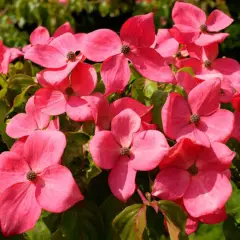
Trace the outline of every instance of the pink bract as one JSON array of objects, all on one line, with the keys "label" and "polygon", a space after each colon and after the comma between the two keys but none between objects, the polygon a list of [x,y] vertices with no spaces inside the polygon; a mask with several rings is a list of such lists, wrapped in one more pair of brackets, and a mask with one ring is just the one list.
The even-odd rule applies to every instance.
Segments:
[{"label": "pink bract", "polygon": [[60,164],[62,154],[66,145],[66,140],[64,134],[58,131],[45,131],[37,130],[29,136],[24,145],[23,156],[16,152],[3,152],[0,156],[0,170],[1,174],[0,183],[0,190],[1,194],[0,199],[0,222],[3,235],[8,236],[22,233],[34,227],[41,213],[41,209],[56,213],[65,211],[79,201],[84,199],[69,170]]},{"label": "pink bract", "polygon": [[53,120],[50,121],[50,116],[44,113],[43,113],[38,109],[37,109],[35,104],[34,103],[34,96],[32,96],[28,101],[25,108],[26,112],[27,113],[20,113],[14,116],[7,125],[6,132],[10,137],[15,138],[19,138],[30,135],[33,132],[38,129],[40,130],[47,129],[55,130],[59,130],[59,122],[58,117]]},{"label": "pink bract", "polygon": [[117,100],[110,104],[109,105],[108,101],[105,96],[99,93],[95,93],[91,96],[83,97],[88,103],[91,109],[96,127],[94,131],[109,130],[110,128],[110,124],[112,119],[123,110],[128,108],[131,109],[138,114],[141,119],[142,119],[141,128],[145,130],[152,129],[156,129],[156,126],[154,124],[150,124],[151,120],[152,120],[151,113],[152,106],[147,107],[136,100],[128,97],[125,97]]},{"label": "pink bract", "polygon": [[169,67],[161,56],[153,49],[151,47],[155,40],[155,32],[153,20],[153,13],[148,14],[135,16],[127,20],[123,25],[120,31],[120,37],[113,31],[106,29],[102,29],[94,31],[86,35],[83,43],[82,50],[83,54],[89,59],[93,61],[104,61],[101,68],[101,75],[106,88],[106,94],[123,91],[127,84],[130,78],[130,69],[128,64],[128,60],[132,62],[136,70],[145,77],[151,80],[159,82],[174,82],[174,77]]},{"label": "pink bract", "polygon": [[179,52],[180,54],[179,48],[179,44],[175,38],[173,38],[168,29],[159,29],[157,33],[156,40],[156,44],[154,48],[162,57],[164,57],[168,64],[170,64],[174,62],[174,59],[178,53]]},{"label": "pink bract", "polygon": [[79,44],[78,37],[71,33],[67,32],[57,37],[51,41],[47,44],[37,44],[33,46],[24,54],[24,58],[32,61],[35,63],[47,68],[47,69],[43,70],[43,75],[46,81],[59,83],[63,81],[71,72],[78,64],[84,58],[80,51],[81,49],[81,44]]},{"label": "pink bract", "polygon": [[60,26],[55,32],[51,38],[48,29],[42,26],[39,26],[31,33],[30,38],[30,44],[26,46],[22,49],[24,53],[28,51],[31,47],[38,44],[42,44],[43,45],[48,44],[55,38],[65,33],[70,32],[68,33],[73,33],[73,31],[69,22],[66,22]]},{"label": "pink bract", "polygon": [[19,49],[15,48],[9,48],[5,46],[1,40],[0,41],[0,73],[7,74],[8,72],[9,63],[10,63],[16,59],[17,58],[23,55],[23,54]]},{"label": "pink bract", "polygon": [[57,85],[53,83],[48,82],[44,79],[42,71],[37,76],[39,83],[46,87],[39,90],[35,93],[34,101],[36,106],[42,112],[51,115],[58,115],[66,112],[71,119],[75,121],[87,121],[93,119],[91,109],[87,103],[82,96],[86,96],[92,93],[97,83],[97,75],[95,69],[91,65],[79,62],[72,72],[71,77],[67,78],[60,84]]},{"label": "pink bract", "polygon": [[170,93],[162,109],[162,115],[163,129],[167,136],[178,141],[183,138],[190,138],[195,142],[204,146],[209,147],[211,141],[225,142],[229,139],[233,129],[234,119],[232,112],[219,108],[220,84],[220,80],[216,79],[212,79],[201,83],[191,90],[188,96],[188,101],[181,95],[177,93]]},{"label": "pink bract", "polygon": [[195,73],[195,77],[202,80],[206,80],[210,79],[219,78],[222,80],[221,88],[223,92],[222,97],[223,102],[230,102],[233,96],[234,92],[234,88],[235,76],[238,71],[240,71],[240,67],[239,63],[235,60],[230,58],[217,58],[218,54],[218,44],[214,43],[204,47],[200,47],[194,44],[191,44],[187,46],[188,51],[190,55],[190,58],[181,60],[177,63],[179,68],[187,67],[191,67]]},{"label": "pink bract", "polygon": [[94,136],[90,142],[89,148],[94,161],[96,165],[104,169],[111,169],[108,180],[111,191],[118,199],[125,202],[135,191],[135,180],[137,171],[148,171],[155,168],[168,151],[169,146],[165,138],[161,132],[155,130],[137,131],[140,129],[141,121],[140,117],[131,109],[125,109],[113,118],[111,124],[111,131],[100,131]]},{"label": "pink bract", "polygon": [[210,148],[207,148],[197,145],[188,139],[183,139],[170,149],[169,153],[160,163],[160,167],[161,169],[154,182],[152,194],[162,199],[175,200],[182,198],[184,206],[189,214],[193,217],[197,218],[211,214],[223,208],[231,194],[232,190],[230,182],[224,173],[225,170],[229,168],[235,155],[228,147],[221,143],[216,142],[212,142]]},{"label": "pink bract", "polygon": [[234,20],[222,12],[218,10],[214,10],[207,19],[205,12],[199,8],[191,4],[187,3],[179,2],[177,0],[172,11],[172,16],[174,24],[172,33],[176,39],[177,39],[182,43],[188,44],[193,42],[200,46],[205,46],[215,42],[219,43],[223,41],[229,34],[225,33],[216,33],[222,30],[229,26]]}]

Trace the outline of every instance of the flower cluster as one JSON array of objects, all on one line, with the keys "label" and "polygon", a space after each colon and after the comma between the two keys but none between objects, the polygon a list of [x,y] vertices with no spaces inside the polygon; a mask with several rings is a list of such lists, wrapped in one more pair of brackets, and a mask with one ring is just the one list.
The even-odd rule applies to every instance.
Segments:
[{"label": "flower cluster", "polygon": [[[152,196],[166,200],[171,200],[182,206],[189,215],[185,231],[189,234],[196,230],[198,222],[217,223],[226,219],[225,205],[232,192],[230,181],[231,173],[229,169],[235,153],[226,146],[226,142],[232,137],[240,141],[240,65],[236,60],[225,57],[218,58],[219,43],[223,42],[229,34],[219,32],[231,24],[233,20],[219,10],[215,10],[207,17],[202,10],[188,3],[176,2],[172,12],[174,26],[170,29],[159,29],[156,36],[152,13],[131,17],[121,26],[120,35],[108,29],[101,29],[88,33],[74,33],[68,23],[61,26],[51,38],[46,28],[40,26],[31,33],[29,45],[20,50],[6,48],[0,42],[0,72],[7,73],[9,63],[20,56],[44,68],[37,74],[36,79],[41,88],[29,99],[25,107],[26,113],[19,113],[12,118],[7,125],[6,132],[10,137],[18,139],[9,152],[5,152],[0,155],[0,221],[2,232],[6,236],[25,232],[34,226],[41,213],[41,209],[56,213],[64,211],[83,199],[82,195],[69,170],[61,164],[61,159],[66,143],[65,135],[61,131],[58,116],[65,113],[72,120],[78,122],[93,121],[95,126],[95,133],[87,147],[95,164],[102,169],[110,170],[108,177],[108,184],[113,195],[125,203],[136,190],[136,176],[138,171],[149,171],[158,168],[158,173],[152,187]],[[132,86],[131,74],[133,70],[146,79],[156,82],[160,88],[162,83],[175,85],[184,90],[185,94],[174,92],[169,93],[166,101],[158,113],[161,118],[163,132],[152,122],[152,104],[145,105],[127,94],[121,98],[112,100],[115,93],[119,96]],[[93,65],[89,61],[101,62],[100,79]],[[229,103],[235,108],[235,114],[223,108],[221,103]],[[99,93],[96,88],[101,80],[106,90]]]}]

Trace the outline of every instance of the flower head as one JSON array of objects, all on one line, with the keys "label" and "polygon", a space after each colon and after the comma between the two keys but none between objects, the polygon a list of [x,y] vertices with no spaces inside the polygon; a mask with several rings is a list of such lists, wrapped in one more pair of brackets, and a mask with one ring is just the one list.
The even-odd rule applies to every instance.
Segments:
[{"label": "flower head", "polygon": [[22,233],[34,227],[41,213],[41,209],[56,213],[65,211],[79,201],[83,199],[83,197],[69,170],[60,164],[61,157],[66,145],[66,140],[64,134],[58,131],[45,131],[37,130],[29,136],[24,145],[24,149],[21,156],[18,152],[3,152],[0,156],[0,171],[1,175],[0,182],[0,218],[2,233],[6,236]]},{"label": "flower head", "polygon": [[116,197],[122,201],[126,201],[135,191],[135,179],[137,171],[147,171],[155,168],[168,151],[168,144],[165,138],[161,132],[155,130],[139,131],[141,123],[140,117],[131,109],[125,109],[113,118],[111,124],[111,131],[101,131],[95,134],[90,143],[89,148],[94,161],[96,165],[104,169],[111,169],[108,180],[111,191]]},{"label": "flower head", "polygon": [[230,182],[224,171],[229,168],[235,155],[228,147],[221,143],[216,142],[212,142],[210,148],[206,148],[195,144],[189,139],[183,139],[172,147],[167,155],[160,163],[160,171],[155,180],[153,187],[153,195],[163,199],[174,200],[181,199],[183,200],[183,204],[189,214],[195,218],[204,217],[207,215],[212,214],[223,208],[231,194],[232,190]]}]

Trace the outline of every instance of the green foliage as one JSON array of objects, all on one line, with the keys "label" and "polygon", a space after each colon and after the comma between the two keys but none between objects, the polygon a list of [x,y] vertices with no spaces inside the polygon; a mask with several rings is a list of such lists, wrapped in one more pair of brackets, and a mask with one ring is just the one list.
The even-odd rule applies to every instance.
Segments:
[{"label": "green foliage", "polygon": [[60,225],[60,229],[65,239],[71,240],[76,239],[83,239],[81,240],[90,239],[99,240],[103,239],[103,222],[101,214],[99,208],[92,202],[85,200],[75,205],[73,208],[72,208],[62,214]]},{"label": "green foliage", "polygon": [[[72,121],[63,113],[60,117],[60,126],[67,139],[67,145],[62,160],[63,164],[69,168],[85,196],[86,200],[77,204],[72,208],[61,214],[52,214],[44,212],[34,228],[24,234],[7,238],[11,240],[20,240],[24,239],[31,240],[71,240],[75,239],[92,240],[136,240],[140,239],[147,240],[168,240],[170,235],[171,240],[186,239],[185,228],[187,216],[183,209],[171,201],[158,201],[159,212],[155,212],[151,204],[157,204],[154,202],[141,203],[136,193],[127,203],[122,203],[114,197],[106,186],[109,172],[102,170],[95,165],[88,150],[88,143],[95,131],[93,122],[77,123]],[[171,9],[175,0],[163,0],[123,1],[117,0],[113,1],[105,0],[101,1],[71,0],[65,5],[59,3],[55,0],[0,0],[0,37],[6,45],[20,47],[28,43],[30,33],[39,25],[46,26],[51,34],[62,24],[66,21],[70,22],[77,32],[88,32],[97,28],[99,13],[102,21],[107,21],[109,28],[119,31],[121,25],[126,19],[124,14],[133,15],[154,11],[157,27],[171,27]],[[16,114],[25,111],[25,105],[30,96],[32,96],[39,87],[35,78],[36,74],[40,69],[30,62],[22,60],[11,64],[9,74],[0,76],[0,152],[10,149],[14,141],[5,132],[7,122]],[[233,193],[227,204],[228,217],[225,222],[213,225],[200,224],[197,232],[190,236],[189,240],[235,240],[240,239],[240,231],[239,227],[240,221],[240,160],[239,156],[240,146],[238,142],[232,140],[227,143],[237,154],[232,167]],[[109,97],[110,101],[123,96],[130,96],[148,106],[152,105],[153,122],[162,130],[161,111],[169,93],[176,92],[186,97],[185,91],[179,86],[162,83],[157,83],[144,78],[131,66],[132,76],[125,93],[119,94],[114,94]],[[229,50],[234,52],[236,47],[239,47],[239,22],[227,29],[232,35],[222,46],[223,53],[227,55]],[[229,9],[224,1],[220,1],[204,0],[196,3],[207,11],[217,7],[228,13],[236,12],[231,5]],[[136,183],[145,192],[151,190],[152,184],[151,177],[157,172],[153,170],[150,174],[138,173]],[[101,65],[97,62],[94,66],[98,74],[98,82],[95,92],[104,92],[104,86],[99,74]],[[185,71],[193,76],[192,68],[183,68],[178,71]],[[120,23],[111,25],[114,19],[118,19]],[[6,239],[1,235],[0,239]]]},{"label": "green foliage", "polygon": [[43,221],[40,218],[33,229],[25,233],[26,235],[25,239],[26,238],[28,240],[51,240],[51,234],[49,230]]},{"label": "green foliage", "polygon": [[188,239],[188,238],[185,232],[185,228],[187,217],[188,217],[184,210],[178,205],[176,203],[169,201],[168,201],[163,200],[158,203],[160,211],[164,214],[168,228],[171,239],[172,240],[184,239]]},{"label": "green foliage", "polygon": [[124,209],[120,214],[116,216],[116,217],[113,221],[113,225],[119,235],[121,240],[130,239],[134,239],[138,240],[142,239],[142,235],[146,226],[146,206],[142,204],[133,204]]}]

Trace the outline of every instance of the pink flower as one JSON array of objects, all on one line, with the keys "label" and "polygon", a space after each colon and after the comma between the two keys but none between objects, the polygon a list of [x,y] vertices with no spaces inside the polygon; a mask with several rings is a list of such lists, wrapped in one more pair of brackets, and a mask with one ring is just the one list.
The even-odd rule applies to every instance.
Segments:
[{"label": "pink flower", "polygon": [[34,103],[34,97],[32,96],[28,101],[25,108],[26,112],[27,113],[20,113],[14,116],[7,125],[6,132],[10,137],[15,138],[19,138],[30,135],[33,132],[38,129],[40,130],[44,129],[59,130],[59,122],[58,118],[54,118],[56,119],[50,121],[50,116],[46,114],[39,111],[36,107]]},{"label": "pink flower", "polygon": [[200,218],[194,218],[189,215],[187,220],[185,229],[187,234],[189,235],[196,231],[198,226],[198,223],[201,222],[207,224],[216,224],[221,222],[227,219],[227,214],[225,208],[225,207],[221,209],[214,212],[214,213],[199,217]]},{"label": "pink flower", "polygon": [[125,202],[135,191],[135,179],[137,171],[147,171],[153,169],[158,165],[160,161],[168,151],[169,146],[163,134],[157,130],[137,131],[140,129],[141,121],[140,117],[135,112],[130,109],[125,109],[113,118],[111,125],[111,131],[100,131],[91,139],[89,146],[90,152],[96,165],[104,169],[111,169],[108,180],[109,185],[112,192],[118,199]]},{"label": "pink flower", "polygon": [[57,213],[65,211],[79,201],[84,199],[69,170],[60,164],[60,160],[66,145],[66,140],[64,134],[58,131],[45,131],[37,130],[29,136],[24,145],[23,155],[19,155],[15,152],[3,152],[0,156],[0,171],[1,175],[0,182],[0,220],[2,233],[6,236],[22,233],[34,227],[35,224],[40,216],[42,209],[52,212]]},{"label": "pink flower", "polygon": [[170,149],[169,153],[160,163],[160,167],[161,169],[154,182],[152,194],[162,199],[175,200],[182,198],[184,206],[189,214],[193,217],[197,218],[212,214],[223,208],[231,194],[232,190],[230,182],[224,171],[229,168],[235,155],[226,145],[216,142],[212,142],[210,148],[201,147],[195,144],[189,139],[183,139]]},{"label": "pink flower", "polygon": [[231,137],[236,139],[236,140],[240,141],[240,112],[235,112],[234,115],[234,119],[235,119],[234,123],[234,127],[232,132]]},{"label": "pink flower", "polygon": [[135,16],[129,19],[124,23],[120,31],[120,37],[113,31],[106,29],[102,29],[94,31],[86,35],[83,42],[82,51],[87,58],[93,61],[104,61],[101,68],[101,75],[106,88],[106,94],[109,94],[113,92],[121,92],[127,84],[130,78],[130,69],[128,64],[128,60],[132,62],[136,70],[145,77],[151,80],[159,82],[174,82],[174,77],[171,70],[164,60],[151,46],[154,42],[155,38],[155,32],[153,18],[153,13],[148,13],[150,14]]},{"label": "pink flower", "polygon": [[2,41],[0,39],[0,73],[7,74],[8,72],[9,63],[10,63],[16,59],[17,58],[23,55],[23,54],[19,49],[15,48],[9,48],[5,46],[4,45]]},{"label": "pink flower", "polygon": [[113,102],[113,103],[109,104],[107,99],[106,98],[106,97],[99,93],[96,93],[91,96],[83,97],[88,103],[91,109],[93,116],[95,124],[96,129],[95,127],[96,132],[104,130],[109,130],[111,121],[114,117],[122,111],[127,108],[131,109],[139,115],[142,119],[141,127],[145,130],[152,129],[156,129],[156,125],[148,123],[152,121],[151,112],[152,106],[147,107],[136,100],[128,97],[124,97]]},{"label": "pink flower", "polygon": [[71,33],[67,32],[57,37],[48,43],[46,44],[37,44],[31,47],[24,55],[25,59],[29,59],[35,63],[47,68],[42,71],[43,76],[46,81],[51,82],[59,83],[64,80],[84,57],[80,52],[81,44],[79,44],[79,36],[76,36]]},{"label": "pink flower", "polygon": [[35,97],[34,102],[38,109],[44,113],[51,115],[58,115],[66,112],[71,119],[75,121],[85,121],[93,119],[91,110],[87,103],[82,96],[86,96],[90,94],[94,89],[97,83],[97,75],[95,69],[90,65],[85,63],[79,62],[72,72],[70,77],[65,79],[60,85],[54,85],[54,83],[51,84],[44,79],[44,73],[40,72],[37,76],[39,83],[45,87],[39,90],[35,93]]},{"label": "pink flower", "polygon": [[176,39],[172,37],[168,29],[159,29],[157,33],[156,40],[156,44],[154,49],[166,60],[168,64],[174,63],[174,58],[181,54],[181,53],[179,50],[179,44]]},{"label": "pink flower", "polygon": [[24,53],[28,51],[31,47],[38,44],[42,44],[43,45],[48,44],[55,38],[65,33],[70,32],[68,33],[73,33],[73,31],[69,22],[66,22],[60,26],[55,32],[51,38],[48,29],[42,26],[39,26],[31,33],[30,38],[30,44],[26,46],[22,49]]},{"label": "pink flower", "polygon": [[209,147],[211,141],[225,142],[229,139],[233,128],[234,118],[232,112],[224,109],[219,109],[219,104],[220,80],[216,80],[212,79],[212,80],[205,81],[193,88],[190,92],[187,100],[181,95],[177,93],[170,93],[165,104],[164,105],[162,111],[162,119],[164,132],[169,137],[178,141],[183,138],[189,138],[201,145]]},{"label": "pink flower", "polygon": [[176,74],[176,78],[177,84],[181,86],[185,90],[187,94],[189,94],[191,90],[197,86],[198,84],[202,82],[202,81],[198,80],[200,79],[195,78],[188,73],[189,72],[185,72],[180,70]]},{"label": "pink flower", "polygon": [[240,64],[236,60],[229,58],[217,58],[218,54],[218,44],[215,43],[204,47],[200,47],[194,44],[187,45],[187,48],[191,58],[182,60],[178,63],[178,67],[192,67],[195,73],[197,78],[205,80],[218,77],[225,80],[225,79],[229,81],[233,81],[235,72],[240,71]]},{"label": "pink flower", "polygon": [[172,15],[174,26],[171,32],[176,39],[182,43],[187,44],[194,42],[196,44],[200,46],[206,46],[212,43],[221,42],[230,34],[224,33],[216,33],[229,26],[234,20],[222,12],[218,10],[214,10],[207,19],[205,12],[199,8],[193,5],[188,3],[176,2],[172,11]]},{"label": "pink flower", "polygon": [[[191,44],[187,46],[188,51],[191,57],[192,58],[185,59],[178,61],[178,68],[191,67],[195,74],[195,78],[202,80],[206,80],[216,78],[221,78],[221,87],[220,102],[230,102],[234,94],[234,87],[233,89],[234,84],[232,84],[234,81],[236,72],[240,71],[240,65],[236,60],[229,58],[220,58],[216,59],[218,55],[218,44],[214,43],[204,47],[200,47],[194,44]],[[191,82],[192,87],[194,82]]]},{"label": "pink flower", "polygon": [[[178,85],[182,86],[186,92],[188,95],[190,91],[203,81],[197,78],[192,76],[188,73],[183,71],[180,71],[176,73],[176,78]],[[219,93],[220,97],[220,102],[226,103],[231,102],[234,94],[234,90],[229,80],[225,78],[226,79],[221,80],[221,88]]]},{"label": "pink flower", "polygon": [[[219,223],[223,221],[227,218],[226,210],[224,206],[223,208],[218,210],[213,213],[199,217],[200,218],[195,218],[188,214],[188,217],[186,223],[185,230],[188,235],[192,234],[193,233],[197,230],[198,226],[198,223],[201,222],[208,224],[215,224]],[[174,202],[180,205],[180,206],[184,208],[185,211],[187,211],[185,207],[184,206],[182,199],[179,199]]]},{"label": "pink flower", "polygon": [[232,101],[232,105],[235,110],[235,111],[240,112],[240,93],[236,93],[233,97]]},{"label": "pink flower", "polygon": [[68,0],[58,0],[59,3],[63,4],[67,4],[68,2]]}]

